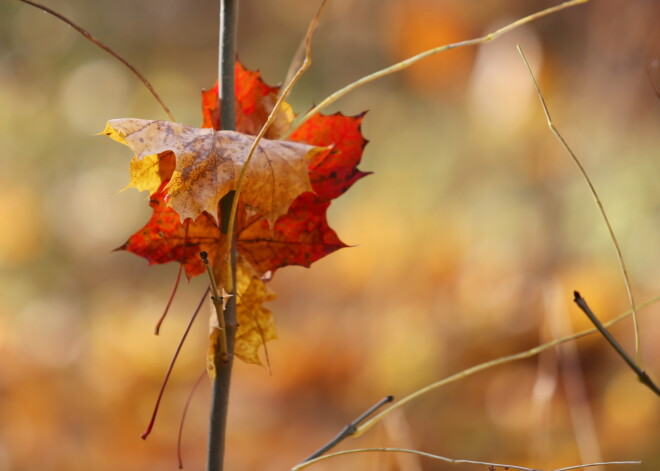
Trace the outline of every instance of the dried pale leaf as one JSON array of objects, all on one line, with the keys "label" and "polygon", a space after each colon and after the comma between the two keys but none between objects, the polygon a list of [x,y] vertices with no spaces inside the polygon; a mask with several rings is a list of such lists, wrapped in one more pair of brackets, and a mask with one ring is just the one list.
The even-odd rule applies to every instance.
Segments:
[{"label": "dried pale leaf", "polygon": [[275,295],[260,278],[249,264],[244,259],[238,261],[236,286],[238,295],[237,312],[237,318],[238,326],[235,344],[235,355],[247,363],[262,364],[258,354],[261,346],[265,346],[266,342],[277,338],[273,317],[271,311],[263,307],[263,303],[275,299]]},{"label": "dried pale leaf", "polygon": [[[170,206],[183,218],[196,218],[203,210],[212,215],[216,214],[218,203],[223,196],[235,188],[237,177],[255,137],[232,131],[216,131],[206,128],[196,128],[177,123],[131,119],[117,119],[109,121],[103,133],[131,148],[138,160],[168,151],[174,152],[176,159],[176,166],[166,190],[170,198]],[[307,167],[307,163],[320,149],[313,146],[292,142],[261,139],[246,173],[242,200],[250,209],[263,216],[271,223],[286,212],[295,198],[302,193],[311,190]],[[154,169],[148,173],[151,182]],[[145,187],[153,188],[152,182]]]}]

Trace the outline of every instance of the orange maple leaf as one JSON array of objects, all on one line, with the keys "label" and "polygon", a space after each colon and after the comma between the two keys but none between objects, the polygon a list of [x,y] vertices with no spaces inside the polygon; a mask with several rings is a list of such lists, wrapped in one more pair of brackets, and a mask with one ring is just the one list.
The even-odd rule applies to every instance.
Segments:
[{"label": "orange maple leaf", "polygon": [[[234,353],[246,362],[259,363],[257,351],[266,341],[276,337],[271,313],[261,305],[274,297],[262,280],[278,269],[290,265],[306,266],[345,245],[327,223],[326,214],[331,201],[341,195],[367,173],[357,170],[365,144],[360,127],[363,114],[353,117],[337,114],[331,116],[315,115],[291,135],[292,142],[267,140],[279,149],[285,148],[303,152],[304,157],[296,159],[296,171],[290,170],[288,183],[295,187],[285,198],[274,197],[280,176],[267,175],[266,183],[258,181],[265,176],[257,171],[250,177],[251,162],[239,203],[235,232],[239,257],[237,272],[238,303],[237,312],[239,326]],[[196,128],[170,123],[131,120],[119,122],[112,120],[105,133],[130,146],[136,154],[131,163],[131,187],[150,192],[153,213],[148,223],[120,248],[144,257],[153,265],[173,261],[181,263],[188,277],[200,275],[205,269],[198,252],[207,251],[215,272],[220,274],[227,248],[226,235],[220,231],[223,216],[218,209],[219,196],[235,188],[236,170],[242,161],[202,155],[210,174],[198,178],[207,180],[201,188],[208,187],[208,179],[215,183],[225,182],[225,189],[211,197],[204,193],[195,193],[197,174],[182,164],[195,166],[199,158],[180,157],[186,152],[185,144],[180,144],[181,135],[192,136],[193,147],[207,146],[225,132]],[[250,142],[263,125],[277,98],[278,88],[265,85],[257,72],[248,71],[236,63],[237,127],[244,142]],[[202,95],[204,126],[220,128],[216,86]],[[291,124],[293,116],[288,105],[279,114],[267,137],[274,138],[283,135]],[[290,200],[276,207],[265,204],[255,205],[255,201],[265,193],[270,195],[271,200]],[[204,200],[189,209],[176,199],[178,190],[192,199]],[[147,142],[154,131],[161,136],[156,144]],[[189,186],[178,186],[177,181],[188,178]]]}]

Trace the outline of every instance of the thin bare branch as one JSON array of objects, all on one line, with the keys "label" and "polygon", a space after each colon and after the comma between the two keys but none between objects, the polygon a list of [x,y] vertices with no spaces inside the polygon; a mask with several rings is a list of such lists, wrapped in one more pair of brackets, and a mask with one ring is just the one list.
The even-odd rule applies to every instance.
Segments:
[{"label": "thin bare branch", "polygon": [[322,455],[334,447],[346,438],[355,434],[358,425],[365,420],[376,411],[384,405],[393,401],[394,397],[390,395],[382,399],[377,403],[371,407],[357,418],[348,424],[340,433],[318,450],[304,460],[303,463],[310,461]]},{"label": "thin bare branch", "polygon": [[641,369],[632,359],[625,350],[608,331],[591,309],[584,298],[580,294],[578,291],[574,291],[574,301],[578,306],[587,316],[607,341],[637,375],[640,382],[653,391],[656,395],[660,396],[660,389],[651,379],[646,372]]},{"label": "thin bare branch", "polygon": [[[406,453],[429,458],[453,464],[470,464],[474,465],[487,466],[492,470],[500,469],[502,470],[511,469],[525,471],[542,471],[537,469],[520,466],[464,459],[455,459],[415,450],[398,448],[363,448],[358,449],[342,451],[323,456],[300,464],[292,468],[291,471],[299,471],[316,463],[341,456],[360,453],[375,452]],[[611,461],[613,462],[592,463],[574,466],[558,469],[552,471],[565,471],[603,465],[620,464],[640,464],[640,461]]]},{"label": "thin bare branch", "polygon": [[28,4],[45,12],[61,20],[73,28],[98,47],[102,49],[119,61],[131,71],[142,83],[149,91],[163,109],[171,121],[177,121],[169,108],[164,102],[149,81],[131,64],[125,59],[86,30],[74,22],[58,12],[48,7],[30,0],[17,0],[23,3]]},{"label": "thin bare branch", "polygon": [[198,377],[193,385],[189,394],[186,400],[180,422],[179,427],[177,439],[177,454],[179,469],[184,469],[182,447],[183,429],[192,398],[198,387],[201,383],[204,378],[208,376],[205,368]]},{"label": "thin bare branch", "polygon": [[297,120],[295,124],[284,138],[289,136],[313,115],[322,110],[347,94],[366,84],[378,79],[403,70],[423,59],[441,52],[462,47],[474,46],[492,41],[498,37],[530,22],[568,8],[585,3],[589,0],[571,0],[561,4],[535,13],[515,21],[505,26],[478,38],[458,42],[440,46],[423,52],[366,76],[359,79],[334,92],[322,101],[303,116]]},{"label": "thin bare branch", "polygon": [[[482,363],[466,369],[460,372],[426,386],[401,399],[379,413],[370,420],[359,426],[354,436],[360,436],[393,411],[418,398],[445,385],[455,382],[477,373],[500,365],[534,356],[541,352],[549,349],[561,344],[581,338],[599,332],[596,328],[581,331],[572,335],[553,340],[522,352],[502,357]],[[604,324],[607,328],[631,315],[632,311],[630,309]],[[660,301],[660,296],[655,298],[640,305],[639,310]]]},{"label": "thin bare branch", "polygon": [[610,461],[608,462],[602,462],[592,463],[561,468],[553,470],[551,471],[567,471],[575,469],[581,469],[590,467],[594,467],[606,465],[630,464],[641,464],[641,461]]},{"label": "thin bare branch", "polygon": [[183,270],[183,265],[184,264],[180,263],[176,278],[175,283],[165,308],[163,312],[157,322],[154,329],[154,335],[159,335],[160,329],[164,320],[168,313],[179,286],[180,281]]},{"label": "thin bare branch", "polygon": [[636,358],[637,365],[641,368],[642,361],[641,360],[640,331],[637,316],[637,308],[624,258],[621,249],[603,205],[593,184],[586,171],[573,151],[555,126],[550,116],[550,113],[535,77],[520,46],[518,44],[517,49],[523,60],[537,93],[546,118],[548,127],[558,140],[577,166],[597,206],[601,216],[608,229],[609,235],[615,249],[623,278],[632,312],[632,316],[634,329]]}]

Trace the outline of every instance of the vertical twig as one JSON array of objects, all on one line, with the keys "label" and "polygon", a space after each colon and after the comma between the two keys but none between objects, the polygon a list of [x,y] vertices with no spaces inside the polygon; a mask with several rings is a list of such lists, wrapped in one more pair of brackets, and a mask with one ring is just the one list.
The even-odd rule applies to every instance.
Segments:
[{"label": "vertical twig", "polygon": [[544,98],[541,92],[540,88],[521,48],[518,44],[517,49],[523,61],[535,88],[549,128],[565,150],[571,157],[575,164],[578,168],[595,202],[601,216],[606,226],[614,247],[620,267],[632,312],[633,328],[634,332],[636,360],[637,365],[641,370],[642,366],[640,338],[640,330],[638,321],[636,301],[634,297],[630,280],[622,252],[616,236],[603,205],[593,184],[586,171],[578,158],[556,127],[553,122]]},{"label": "vertical twig", "polygon": [[425,58],[447,50],[487,43],[506,33],[526,24],[564,9],[588,2],[590,0],[569,0],[561,4],[554,6],[519,19],[505,26],[480,37],[444,45],[430,49],[361,78],[332,93],[309,111],[304,116],[299,117],[282,139],[286,139],[313,115],[319,112],[342,97],[360,87],[378,79],[405,69]]},{"label": "vertical twig", "polygon": [[328,0],[322,0],[318,10],[309,25],[304,39],[305,49],[305,56],[300,66],[288,83],[283,88],[265,123],[255,138],[248,152],[238,177],[229,219],[228,230],[228,240],[234,240],[235,236],[235,223],[238,207],[238,198],[241,192],[244,179],[248,167],[259,143],[275,119],[276,115],[285,99],[304,72],[311,66],[311,42],[315,31],[322,13]]},{"label": "vertical twig", "polygon": [[[224,467],[224,460],[226,429],[226,423],[236,326],[236,298],[235,293],[236,253],[235,241],[232,237],[231,244],[229,276],[226,281],[226,290],[231,295],[225,307],[224,316],[227,354],[223,355],[218,351],[214,352],[215,377],[213,379],[209,430],[207,464],[207,471],[222,471]],[[219,74],[218,81],[222,129],[227,130],[235,130],[235,106],[234,73],[236,49],[236,32],[238,12],[238,0],[220,0]]]}]

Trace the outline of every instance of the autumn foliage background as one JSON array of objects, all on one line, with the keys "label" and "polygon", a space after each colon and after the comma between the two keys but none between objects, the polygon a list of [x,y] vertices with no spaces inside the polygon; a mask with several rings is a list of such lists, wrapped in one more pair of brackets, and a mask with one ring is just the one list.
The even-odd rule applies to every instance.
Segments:
[{"label": "autumn foliage background", "polygon": [[[368,143],[359,169],[375,172],[330,205],[329,223],[349,246],[307,268],[281,269],[271,284],[279,298],[271,304],[280,338],[268,344],[272,370],[237,363],[231,400],[228,467],[232,469],[285,470],[323,443],[360,412],[385,394],[400,396],[471,365],[520,350],[589,325],[569,300],[578,288],[604,320],[628,308],[625,291],[607,232],[577,171],[550,134],[514,45],[519,41],[534,64],[555,121],[591,174],[619,237],[639,301],[660,295],[659,101],[650,83],[660,84],[658,68],[647,77],[646,66],[660,55],[658,31],[654,26],[660,7],[650,0],[626,3],[602,0],[551,16],[480,48],[451,51],[351,94],[329,110],[353,114],[369,110],[361,126]],[[159,338],[151,334],[176,276],[176,265],[151,267],[134,255],[110,252],[144,224],[150,213],[144,193],[116,192],[127,184],[129,151],[97,136],[107,119],[129,116],[164,120],[164,115],[137,81],[117,63],[62,24],[16,1],[0,4],[0,470],[149,470],[176,469],[175,444],[181,411],[194,379],[204,370],[208,328],[205,319],[196,324],[175,369],[154,433],[145,443],[140,438],[169,360],[207,281],[200,278],[181,288]],[[571,351],[563,350],[561,372],[554,352],[494,369],[425,396],[362,437],[342,446],[402,446],[459,458],[481,459],[544,468],[580,463],[566,395],[572,396],[577,423],[592,426],[604,459],[642,459],[646,463],[629,469],[648,471],[660,468],[660,404],[631,374],[600,337],[579,340],[580,370]],[[477,36],[548,4],[540,1],[335,1],[329,4],[313,46],[313,65],[289,100],[299,113],[347,82],[429,47]],[[183,124],[200,125],[200,90],[213,85],[216,67],[217,7],[206,2],[118,1],[109,6],[57,0],[47,4],[71,17],[131,60],[152,82]],[[242,1],[238,53],[245,66],[260,70],[269,85],[281,81],[315,7],[314,3]],[[184,450],[187,469],[199,469],[204,461],[209,390],[202,386],[193,401],[185,427]],[[369,455],[318,465],[317,469],[450,469],[448,465],[402,457]],[[645,365],[651,377],[660,378],[660,307],[652,306],[641,315]],[[633,347],[630,321],[612,329],[628,348]],[[583,461],[599,459],[589,450]]]}]

